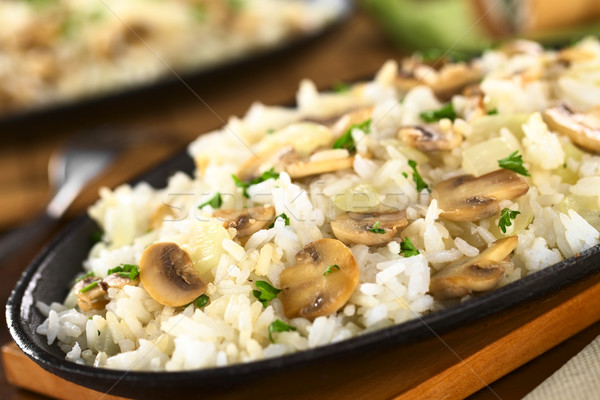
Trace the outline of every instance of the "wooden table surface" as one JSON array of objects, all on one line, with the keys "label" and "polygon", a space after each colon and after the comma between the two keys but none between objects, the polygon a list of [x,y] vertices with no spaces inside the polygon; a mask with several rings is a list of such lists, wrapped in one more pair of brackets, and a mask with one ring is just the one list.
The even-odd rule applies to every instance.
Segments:
[{"label": "wooden table surface", "polygon": [[[231,115],[243,115],[253,101],[259,101],[269,104],[289,103],[293,99],[300,80],[308,77],[323,89],[336,82],[353,80],[371,75],[389,58],[399,59],[403,54],[389,42],[375,24],[363,12],[359,11],[339,28],[320,39],[282,56],[257,61],[244,68],[220,74],[209,81],[203,80],[188,82],[195,94],[182,84],[167,92],[139,98],[124,105],[100,107],[85,113],[74,113],[56,120],[27,121],[13,124],[0,133],[0,229],[5,230],[17,225],[41,212],[51,193],[47,177],[47,164],[52,153],[57,150],[69,135],[101,125],[124,126],[151,132],[153,139],[132,147],[119,157],[115,165],[80,196],[68,213],[69,217],[79,214],[96,198],[98,188],[103,185],[114,186],[137,175],[179,151],[199,134],[219,127]],[[600,333],[600,323],[596,323],[567,341],[490,385],[494,392],[484,389],[473,395],[473,399],[501,398],[505,399],[520,398],[539,384]],[[0,399],[39,399],[44,397],[9,386],[0,370]],[[20,273],[16,269],[7,280],[0,281],[0,301],[5,302]],[[0,343],[11,340],[3,322],[0,333]]]}]

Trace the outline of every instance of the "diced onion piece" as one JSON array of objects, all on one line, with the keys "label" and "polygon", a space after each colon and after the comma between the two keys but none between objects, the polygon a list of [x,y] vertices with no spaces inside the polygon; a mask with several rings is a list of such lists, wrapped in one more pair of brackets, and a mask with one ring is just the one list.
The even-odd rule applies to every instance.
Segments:
[{"label": "diced onion piece", "polygon": [[190,239],[187,244],[182,246],[191,257],[194,267],[198,272],[202,276],[216,266],[225,250],[223,248],[222,243],[224,239],[230,239],[230,235],[218,220],[212,220],[210,221],[198,221],[192,228],[190,234]]},{"label": "diced onion piece", "polygon": [[518,149],[511,146],[505,138],[498,137],[477,144],[467,149],[463,152],[463,157],[462,166],[466,173],[471,174],[477,177],[499,169],[498,160],[505,158]]},{"label": "diced onion piece", "polygon": [[380,196],[375,187],[369,184],[363,183],[350,188],[345,193],[335,196],[333,200],[336,206],[341,209],[348,212],[368,212],[377,206],[380,202]]}]

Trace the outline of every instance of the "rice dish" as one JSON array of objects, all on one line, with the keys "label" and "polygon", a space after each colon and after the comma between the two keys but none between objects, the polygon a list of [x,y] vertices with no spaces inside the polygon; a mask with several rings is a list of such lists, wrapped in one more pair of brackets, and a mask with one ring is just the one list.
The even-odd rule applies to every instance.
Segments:
[{"label": "rice dish", "polygon": [[593,37],[561,51],[546,51],[533,42],[513,42],[467,63],[447,63],[433,67],[417,57],[385,64],[370,82],[359,82],[337,91],[319,92],[310,80],[301,82],[294,109],[253,104],[243,118],[232,117],[224,128],[201,136],[188,147],[197,167],[194,178],[177,172],[164,189],[155,189],[144,183],[102,190],[98,201],[88,212],[104,231],[63,304],[36,304],[47,318],[37,331],[66,352],[66,360],[111,369],[173,371],[213,367],[253,361],[326,345],[406,321],[457,304],[573,256],[599,243],[600,205],[600,43]]},{"label": "rice dish", "polygon": [[169,75],[202,70],[278,46],[297,37],[317,32],[341,14],[346,4],[340,1],[266,0],[186,0],[164,1],[140,0],[103,0],[99,2],[85,2],[73,0],[46,0],[30,1],[9,0],[0,2],[0,25],[4,28],[0,33],[0,114],[97,95],[150,82]]}]

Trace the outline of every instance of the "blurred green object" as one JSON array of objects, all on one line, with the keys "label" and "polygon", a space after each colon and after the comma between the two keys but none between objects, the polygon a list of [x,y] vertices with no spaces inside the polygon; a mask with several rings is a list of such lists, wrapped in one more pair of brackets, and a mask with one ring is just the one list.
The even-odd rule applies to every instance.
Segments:
[{"label": "blurred green object", "polygon": [[[532,10],[524,6],[525,2],[502,0],[493,1],[455,0],[361,0],[361,4],[370,12],[397,45],[406,50],[418,50],[426,54],[442,56],[446,54],[456,59],[462,59],[475,55],[505,39],[523,37],[539,41],[545,44],[558,46],[572,42],[586,35],[598,35],[600,31],[600,21],[592,16],[585,16],[586,20],[571,27],[559,26],[555,28],[529,32],[525,34],[499,32],[492,26],[495,22],[503,30],[517,32],[530,21],[536,20],[524,12]],[[562,7],[569,7],[569,3],[563,3]],[[543,7],[544,3],[538,2]],[[489,8],[484,7],[489,3]]]},{"label": "blurred green object", "polygon": [[436,49],[470,53],[479,51],[491,45],[493,41],[482,32],[482,26],[474,25],[475,15],[468,2],[464,1],[447,0],[364,0],[363,3],[397,44],[404,48],[418,50]]}]

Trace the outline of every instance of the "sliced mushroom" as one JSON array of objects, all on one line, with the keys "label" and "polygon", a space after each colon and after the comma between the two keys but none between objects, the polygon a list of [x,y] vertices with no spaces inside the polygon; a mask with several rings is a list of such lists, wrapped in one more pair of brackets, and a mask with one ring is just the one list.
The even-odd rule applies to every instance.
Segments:
[{"label": "sliced mushroom", "polygon": [[[90,276],[81,280],[75,284],[73,290],[78,299],[78,306],[84,312],[92,310],[103,310],[109,301],[108,296],[108,285],[100,279],[102,278]],[[84,289],[94,284],[94,282],[99,282],[87,290]]]},{"label": "sliced mushroom", "polygon": [[174,307],[186,305],[201,295],[206,291],[207,286],[194,268],[190,256],[175,243],[161,242],[150,245],[144,250],[139,265],[139,277],[144,287],[153,298],[161,304]]},{"label": "sliced mushroom", "polygon": [[331,127],[331,129],[336,137],[339,137],[347,132],[353,125],[360,124],[372,117],[373,107],[366,107],[351,111],[339,117]]},{"label": "sliced mushroom", "polygon": [[437,200],[438,206],[442,211],[440,215],[444,218],[453,221],[465,221],[469,222],[476,221],[498,214],[500,210],[498,203],[503,200],[518,198],[528,192],[529,186],[525,179],[512,171],[504,169],[500,169],[476,178],[472,175],[464,175],[448,179],[437,184],[432,191],[432,197]]},{"label": "sliced mushroom", "polygon": [[357,244],[372,245],[381,245],[390,242],[399,229],[407,225],[407,221],[404,210],[393,213],[362,213],[350,212],[340,215],[330,223],[333,232],[336,237],[343,242],[349,245]]},{"label": "sliced mushroom", "polygon": [[425,152],[448,150],[458,147],[462,142],[462,136],[450,129],[443,132],[439,124],[432,124],[430,125],[422,125],[403,127],[398,130],[398,135],[399,139],[409,146]]},{"label": "sliced mushroom", "polygon": [[565,104],[561,104],[557,106],[547,109],[544,113],[544,119],[550,129],[568,136],[572,142],[591,152],[600,153],[600,110],[595,108],[585,113],[578,113]]},{"label": "sliced mushroom", "polygon": [[396,81],[396,87],[404,92],[411,90],[418,85],[425,85],[430,87],[433,91],[437,98],[443,101],[449,100],[455,94],[459,93],[462,89],[468,85],[479,81],[482,75],[482,71],[477,65],[470,63],[455,63],[444,65],[438,72],[431,67],[421,64],[411,67],[411,71],[403,71],[398,77]]},{"label": "sliced mushroom", "polygon": [[459,298],[474,292],[480,292],[490,290],[496,287],[505,274],[510,271],[512,267],[512,263],[507,260],[511,252],[516,248],[518,241],[518,236],[512,236],[495,241],[478,255],[465,261],[460,261],[444,268],[432,277],[430,283],[430,293],[440,299]]},{"label": "sliced mushroom", "polygon": [[344,306],[358,285],[359,277],[359,270],[355,259],[351,251],[339,240],[326,238],[310,243],[297,253],[296,258],[297,264],[282,271],[280,277],[282,292],[282,298],[285,315],[289,318],[300,317],[311,319],[321,316],[331,315]]},{"label": "sliced mushroom", "polygon": [[238,231],[236,237],[240,238],[249,236],[262,229],[273,221],[275,217],[275,208],[272,206],[258,206],[260,207],[246,208],[241,210],[233,209],[220,209],[214,211],[213,216],[224,221],[223,226],[227,229],[234,228]]},{"label": "sliced mushroom", "polygon": [[172,207],[168,205],[163,203],[155,209],[153,213],[150,218],[150,223],[149,225],[151,229],[159,229],[167,217],[173,217],[174,215]]},{"label": "sliced mushroom", "polygon": [[139,277],[133,280],[128,277],[119,275],[119,273],[112,273],[102,280],[107,284],[109,288],[121,289],[126,286],[129,285],[137,286],[139,283]]},{"label": "sliced mushroom", "polygon": [[273,167],[277,172],[281,172],[281,168],[282,160],[289,158],[295,158],[296,154],[294,148],[289,145],[283,146],[285,147],[270,149],[258,153],[249,158],[240,168],[236,176],[243,181],[249,181],[261,175],[265,171],[266,171]]},{"label": "sliced mushroom", "polygon": [[333,158],[314,161],[306,160],[307,161],[301,160],[290,162],[284,166],[285,171],[289,174],[291,178],[300,178],[352,168],[354,160],[354,156],[348,156],[344,158]]}]

